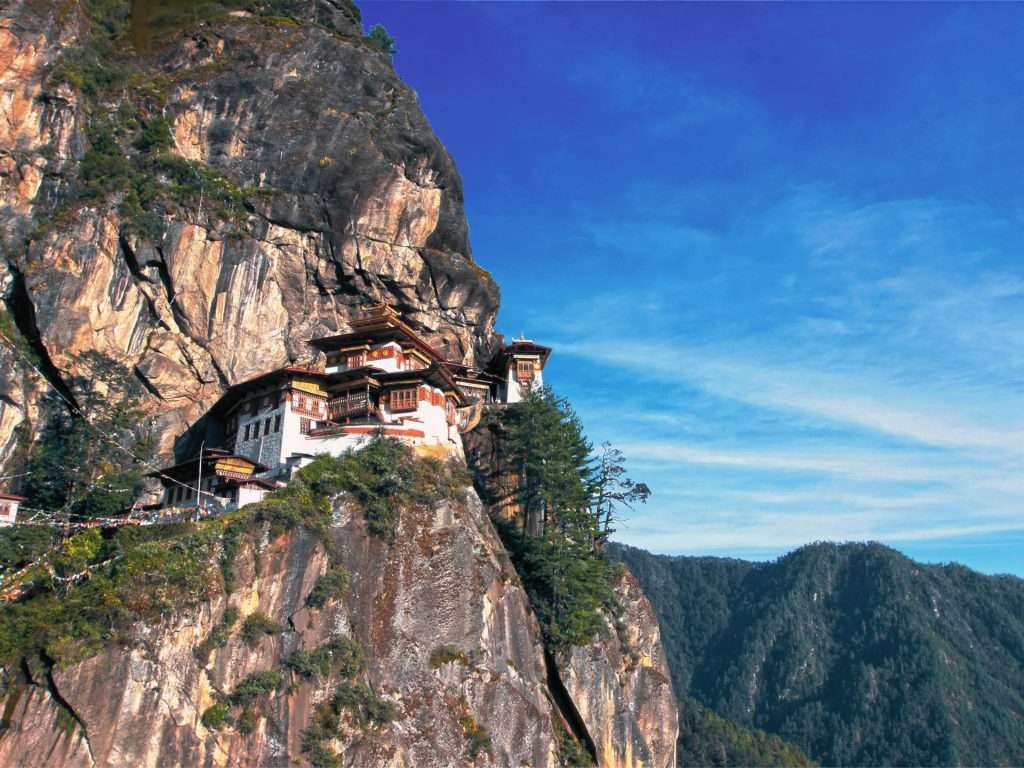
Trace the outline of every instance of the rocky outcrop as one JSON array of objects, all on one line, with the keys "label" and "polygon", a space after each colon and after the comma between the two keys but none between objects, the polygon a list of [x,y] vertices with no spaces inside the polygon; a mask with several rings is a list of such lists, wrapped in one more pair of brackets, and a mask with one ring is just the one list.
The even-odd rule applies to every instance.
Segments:
[{"label": "rocky outcrop", "polygon": [[[347,2],[293,2],[298,22],[234,14],[212,25],[177,34],[150,54],[132,61],[153,114],[167,119],[174,142],[169,151],[245,194],[243,213],[227,221],[204,195],[163,207],[160,237],[138,237],[119,211],[120,195],[80,200],[80,162],[90,147],[87,128],[123,106],[111,101],[96,103],[49,75],[59,55],[84,38],[88,25],[77,1],[12,0],[0,13],[0,225],[3,269],[19,278],[24,307],[5,285],[4,302],[23,333],[52,366],[44,371],[66,383],[76,375],[76,356],[87,350],[101,351],[134,372],[150,393],[145,409],[156,415],[160,454],[168,455],[184,432],[229,385],[278,366],[309,357],[308,338],[348,329],[348,320],[369,302],[386,301],[454,359],[470,362],[489,349],[499,293],[491,277],[472,261],[459,174],[420,110],[415,94],[396,75],[386,55],[365,45]],[[30,402],[3,401],[17,413],[0,417],[0,466],[12,456],[13,430],[29,421]],[[0,385],[9,386],[6,367]]]},{"label": "rocky outcrop", "polygon": [[599,766],[674,766],[679,729],[677,707],[666,657],[661,643],[659,626],[653,610],[632,574],[623,568],[617,586],[622,612],[615,620],[609,619],[609,638],[586,647],[574,647],[556,654],[561,680],[594,744]]},{"label": "rocky outcrop", "polygon": [[[336,747],[346,766],[559,765],[558,739],[566,705],[550,687],[538,626],[514,571],[476,495],[468,488],[460,502],[404,511],[393,539],[370,536],[361,515],[338,499],[330,532],[338,558],[353,576],[346,597],[321,609],[307,607],[305,599],[329,563],[325,548],[310,534],[293,532],[243,548],[236,562],[237,588],[229,597],[217,591],[202,608],[170,617],[163,625],[139,627],[133,647],[112,649],[68,669],[54,669],[50,686],[29,684],[8,696],[0,740],[0,765],[34,767],[47,755],[54,766],[288,766],[303,760],[303,734],[318,704],[330,698],[335,682],[290,676],[280,691],[263,698],[253,732],[205,728],[201,717],[219,692],[230,693],[249,673],[285,669],[284,660],[296,649],[313,649],[340,635],[357,640],[368,656],[362,682],[396,707],[396,718],[388,725],[364,728],[348,722]],[[625,636],[575,651],[565,658],[563,676],[574,707],[586,722],[602,766],[673,766],[676,715],[650,610],[631,578],[623,580]],[[260,610],[286,628],[249,647],[237,632],[202,663],[195,653],[231,604],[243,617]],[[473,758],[468,723],[491,742]]]}]

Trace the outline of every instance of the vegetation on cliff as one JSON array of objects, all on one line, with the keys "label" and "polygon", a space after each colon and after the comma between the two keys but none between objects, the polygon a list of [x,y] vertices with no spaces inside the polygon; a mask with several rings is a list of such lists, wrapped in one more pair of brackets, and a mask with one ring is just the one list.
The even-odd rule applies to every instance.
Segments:
[{"label": "vegetation on cliff", "polygon": [[585,645],[600,635],[608,625],[604,611],[615,613],[615,566],[602,555],[601,547],[621,506],[645,501],[650,492],[646,486],[625,478],[621,453],[607,446],[596,456],[578,417],[567,400],[558,397],[549,389],[531,391],[523,400],[500,411],[497,416],[503,430],[509,468],[516,478],[515,501],[519,510],[516,520],[499,526],[504,541],[527,590],[547,643],[552,646]]},{"label": "vegetation on cliff", "polygon": [[658,614],[677,692],[694,696],[718,714],[742,725],[760,728],[800,746],[809,756],[827,765],[1014,765],[1024,759],[1024,582],[1014,577],[987,577],[960,566],[925,566],[877,544],[819,545],[806,546],[773,563],[761,564],[711,558],[665,557],[622,546],[613,550],[637,576]]},{"label": "vegetation on cliff", "polygon": [[[92,528],[76,533],[35,560],[29,575],[30,596],[0,609],[0,664],[8,668],[20,658],[41,658],[48,664],[70,664],[94,654],[107,644],[129,642],[136,622],[156,622],[233,588],[235,555],[246,537],[252,541],[264,531],[272,537],[299,527],[312,532],[332,552],[328,530],[332,513],[331,497],[345,492],[365,517],[371,534],[393,531],[399,508],[454,498],[466,476],[433,459],[417,457],[409,447],[388,438],[375,438],[364,448],[337,458],[322,456],[296,475],[289,485],[258,503],[218,518],[167,525]],[[44,544],[18,526],[0,531],[0,553],[21,562],[40,551]],[[314,602],[335,600],[344,590],[347,578],[335,562],[325,575]],[[254,642],[259,636],[284,629],[264,617],[251,613],[240,631]],[[221,644],[237,619],[232,618],[205,653]],[[14,563],[2,562],[0,568],[10,570]]]},{"label": "vegetation on cliff", "polygon": [[76,394],[76,402],[72,404],[65,397],[54,395],[44,401],[45,426],[30,455],[27,468],[25,490],[29,506],[35,509],[66,514],[76,518],[106,518],[128,511],[143,489],[143,477],[153,453],[153,442],[148,421],[140,407],[142,388],[137,379],[108,356],[90,351],[76,357],[76,368],[80,373],[71,384]]}]

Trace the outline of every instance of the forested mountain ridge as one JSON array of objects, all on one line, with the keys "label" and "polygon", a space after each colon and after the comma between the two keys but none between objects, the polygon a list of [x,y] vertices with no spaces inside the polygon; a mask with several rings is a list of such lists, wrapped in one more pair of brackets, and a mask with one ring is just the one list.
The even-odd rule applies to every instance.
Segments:
[{"label": "forested mountain ridge", "polygon": [[884,546],[872,544],[812,544],[765,565],[717,558],[666,557],[619,545],[609,549],[633,570],[657,611],[678,695],[689,694],[725,718],[782,736],[825,765],[1020,765],[1024,760],[1024,581],[1010,576],[985,576],[958,565],[935,566],[919,564]]}]

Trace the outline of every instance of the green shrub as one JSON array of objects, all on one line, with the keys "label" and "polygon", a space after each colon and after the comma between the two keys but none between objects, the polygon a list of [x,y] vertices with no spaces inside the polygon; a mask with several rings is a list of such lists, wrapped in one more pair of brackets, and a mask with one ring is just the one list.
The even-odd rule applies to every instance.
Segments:
[{"label": "green shrub", "polygon": [[283,684],[284,679],[281,673],[273,670],[268,670],[250,674],[240,682],[230,696],[230,703],[236,706],[246,706],[250,704],[257,698],[263,694],[277,690]]},{"label": "green shrub", "polygon": [[257,611],[246,617],[242,625],[240,634],[244,642],[250,646],[255,646],[264,636],[277,634],[283,631],[283,626],[272,619],[264,613]]},{"label": "green shrub", "polygon": [[396,43],[395,39],[389,34],[384,26],[380,24],[375,24],[364,38],[365,43],[385,53],[392,58],[397,52]]},{"label": "green shrub", "polygon": [[342,566],[338,565],[330,568],[319,578],[314,587],[304,600],[309,607],[322,608],[328,603],[342,598],[347,590],[350,578],[348,571]]},{"label": "green shrub", "polygon": [[246,735],[254,732],[260,718],[254,710],[246,708],[241,713],[236,723],[236,727],[239,732]]},{"label": "green shrub", "polygon": [[441,461],[417,457],[411,448],[397,439],[377,436],[360,450],[347,453],[339,458],[320,456],[298,474],[313,491],[330,496],[344,492],[350,494],[363,514],[370,532],[377,535],[392,535],[397,525],[399,510],[405,506],[431,504],[446,498],[455,498],[459,488],[466,484],[466,474],[447,468]]},{"label": "green shrub", "polygon": [[595,765],[595,760],[586,747],[579,741],[565,728],[560,719],[556,718],[554,722],[556,736],[558,740],[558,749],[560,765],[566,768],[590,768]]},{"label": "green shrub", "polygon": [[206,728],[216,730],[224,726],[225,724],[230,725],[230,710],[227,704],[221,703],[217,703],[208,708],[202,713],[201,722]]},{"label": "green shrub", "polygon": [[36,525],[17,525],[0,528],[0,574],[16,571],[36,560],[53,546],[54,540],[54,529],[48,526]]},{"label": "green shrub", "polygon": [[437,669],[446,664],[453,662],[457,662],[463,666],[468,666],[470,662],[469,658],[465,652],[452,645],[443,645],[437,647],[431,652],[430,659],[430,665],[433,669]]},{"label": "green shrub", "polygon": [[213,554],[221,523],[210,521],[203,525],[185,524],[176,526],[124,527],[98,542],[93,534],[73,539],[74,544],[54,557],[58,568],[71,571],[86,559],[103,562],[119,555],[119,559],[93,571],[90,578],[73,585],[53,584],[46,569],[41,567],[35,577],[35,592],[25,600],[0,606],[0,664],[13,665],[20,658],[38,658],[42,655],[63,667],[88,657],[108,644],[126,642],[133,636],[134,626],[141,621],[157,621],[169,613],[179,613],[200,603],[219,590],[219,576]]},{"label": "green shrub", "polygon": [[337,638],[311,651],[295,650],[285,661],[286,667],[304,678],[311,678],[315,676],[327,677],[334,673],[345,679],[351,679],[362,670],[364,662],[363,650],[359,644],[348,638]]},{"label": "green shrub", "polygon": [[304,742],[303,746],[303,750],[313,768],[340,768],[341,764],[340,758],[334,750],[325,746],[317,740],[310,742]]},{"label": "green shrub", "polygon": [[333,708],[337,713],[346,710],[352,714],[360,726],[384,725],[393,721],[397,715],[396,709],[393,703],[379,696],[368,688],[358,683],[345,683],[339,687],[331,702]]}]

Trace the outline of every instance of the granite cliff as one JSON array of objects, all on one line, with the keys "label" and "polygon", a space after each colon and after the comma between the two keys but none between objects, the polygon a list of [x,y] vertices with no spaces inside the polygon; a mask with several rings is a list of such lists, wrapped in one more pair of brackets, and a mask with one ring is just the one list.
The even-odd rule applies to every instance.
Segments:
[{"label": "granite cliff", "polygon": [[[236,587],[229,595],[217,587],[195,607],[175,613],[162,623],[139,626],[129,647],[112,646],[81,662],[39,673],[33,665],[5,673],[4,729],[0,731],[0,764],[22,768],[44,766],[287,766],[305,763],[304,736],[318,709],[337,692],[338,680],[289,672],[288,660],[296,650],[313,651],[339,636],[355,640],[366,656],[360,682],[393,707],[391,722],[369,727],[347,718],[334,745],[347,766],[562,765],[562,745],[579,712],[599,766],[674,766],[676,733],[675,704],[651,608],[628,578],[624,619],[630,627],[629,654],[615,636],[572,651],[563,661],[568,694],[556,683],[564,675],[545,654],[527,598],[476,495],[468,487],[456,498],[433,506],[404,508],[393,539],[370,536],[364,520],[343,497],[336,499],[329,533],[336,560],[352,577],[344,598],[319,609],[308,606],[308,596],[331,562],[321,541],[298,529],[276,536],[258,533],[239,547],[234,566]],[[262,696],[253,707],[261,714],[250,730],[208,727],[202,716],[223,694],[237,691],[248,675],[278,672],[286,676],[279,692]],[[237,625],[252,615],[266,615],[279,629],[248,643]],[[230,606],[240,618],[220,648],[211,644]]]},{"label": "granite cliff", "polygon": [[[498,286],[471,258],[459,174],[386,54],[364,40],[356,9],[346,0],[281,0],[218,13],[203,22],[162,28],[144,53],[126,55],[93,43],[126,19],[128,2],[13,0],[0,11],[0,400],[0,468],[16,474],[43,425],[47,391],[75,399],[82,355],[96,350],[124,366],[143,386],[161,458],[188,449],[191,426],[230,385],[272,368],[309,358],[307,338],[348,329],[348,320],[371,302],[388,302],[450,358],[471,363],[490,354]],[[29,657],[1,670],[0,764],[15,766],[291,765],[312,759],[303,738],[339,694],[336,682],[298,673],[288,661],[346,637],[363,650],[357,691],[388,717],[341,717],[337,745],[345,766],[558,765],[570,740],[601,766],[673,766],[678,716],[654,613],[628,573],[620,578],[621,612],[599,641],[567,650],[545,649],[527,596],[475,491],[468,487],[447,501],[404,506],[393,537],[373,537],[345,494],[333,495],[330,522],[319,536],[300,526],[249,530],[231,560],[234,589],[213,574],[187,602],[149,617],[80,658]],[[268,672],[287,682],[261,691],[259,713],[235,728],[216,728],[208,711]],[[313,609],[307,600],[323,574],[340,564],[352,579],[343,598]],[[265,619],[274,630],[252,637],[227,629],[229,617]],[[216,539],[211,557],[222,557],[229,543]]]},{"label": "granite cliff", "polygon": [[[157,415],[160,453],[168,455],[179,437],[229,385],[310,355],[307,339],[347,329],[346,321],[370,301],[387,301],[452,358],[470,362],[489,347],[498,301],[497,285],[471,258],[460,175],[419,108],[415,93],[397,77],[386,54],[365,44],[349,3],[293,3],[294,18],[240,13],[177,34],[103,78],[119,77],[116,86],[93,84],[86,41],[95,33],[87,8],[74,1],[16,0],[0,13],[0,285],[9,319],[41,360],[40,369],[61,388],[71,388],[77,354],[96,349],[131,369],[149,391],[148,410]],[[197,178],[195,190],[173,183],[134,218],[125,200],[149,179],[117,179],[120,168],[103,166],[97,140],[112,132],[138,168],[142,142],[122,138],[138,123],[169,131],[158,162],[143,173],[166,176],[168,159],[189,161],[174,167]],[[0,466],[34,438],[39,387],[25,384],[23,367],[5,357],[0,418]]]}]

